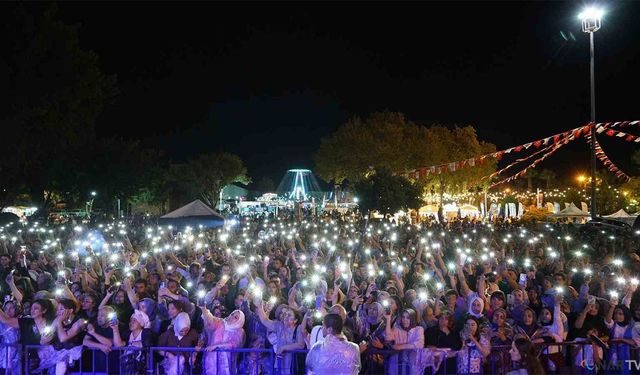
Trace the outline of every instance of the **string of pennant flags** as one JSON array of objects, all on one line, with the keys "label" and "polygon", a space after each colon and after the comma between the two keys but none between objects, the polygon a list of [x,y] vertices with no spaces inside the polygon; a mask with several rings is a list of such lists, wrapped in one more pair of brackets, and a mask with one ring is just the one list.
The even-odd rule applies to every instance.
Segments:
[{"label": "string of pennant flags", "polygon": [[[529,169],[533,168],[549,156],[557,151],[561,147],[583,135],[588,135],[594,125],[597,133],[604,133],[609,136],[613,136],[623,138],[630,143],[631,141],[640,143],[640,137],[612,129],[630,126],[640,124],[640,120],[634,121],[608,122],[584,125],[564,132],[506,149],[474,157],[459,161],[451,162],[433,166],[414,169],[404,173],[405,177],[412,179],[418,179],[423,178],[429,175],[435,175],[443,173],[452,172],[466,167],[470,167],[484,163],[486,159],[493,158],[499,161],[505,155],[524,151],[532,148],[539,149],[531,155],[523,158],[520,158],[501,169],[484,178],[491,178],[500,175],[519,163],[526,161],[544,152],[544,154],[523,170],[510,177],[492,185],[492,187],[522,177]],[[609,163],[607,167],[614,164],[605,156]],[[622,179],[622,175],[615,174]],[[629,177],[620,171],[624,176]]]},{"label": "string of pennant flags", "polygon": [[528,166],[523,169],[519,172],[514,175],[490,185],[490,189],[498,185],[515,180],[522,177],[531,169],[535,168],[537,165],[550,156],[563,146],[567,144],[576,139],[576,138],[571,136],[566,138],[562,141],[553,145],[552,149],[548,152],[539,158],[535,160]]},{"label": "string of pennant flags", "polygon": [[555,142],[548,146],[541,149],[526,157],[517,159],[513,162],[505,167],[495,172],[488,176],[483,177],[482,179],[489,179],[495,176],[500,175],[512,167],[524,161],[526,161],[541,153],[548,152],[555,152],[556,144],[561,146],[577,138],[572,133],[565,137],[564,137],[557,142]]},{"label": "string of pennant flags", "polygon": [[632,178],[619,169],[607,156],[597,140],[595,138],[592,140],[590,133],[586,138],[589,145],[593,141],[595,145],[595,150],[596,156],[610,172],[614,173],[616,177],[628,181]]}]

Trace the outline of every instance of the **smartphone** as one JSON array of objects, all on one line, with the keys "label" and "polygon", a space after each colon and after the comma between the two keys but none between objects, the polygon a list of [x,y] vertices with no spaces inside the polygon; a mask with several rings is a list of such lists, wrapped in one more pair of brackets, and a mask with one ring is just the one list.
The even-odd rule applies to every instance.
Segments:
[{"label": "smartphone", "polygon": [[597,297],[589,295],[591,296],[588,297],[588,304],[591,305],[595,305],[596,303],[596,298]]},{"label": "smartphone", "polygon": [[116,313],[110,313],[109,316],[110,325],[116,325],[118,324],[118,320],[117,315]]},{"label": "smartphone", "polygon": [[322,296],[316,296],[315,304],[315,308],[316,310],[320,310],[322,307]]},{"label": "smartphone", "polygon": [[464,267],[465,263],[467,257],[466,256],[464,257],[460,256],[459,259],[459,265],[462,267]]},{"label": "smartphone", "polygon": [[206,306],[205,302],[205,298],[204,297],[200,297],[198,296],[196,300],[196,306],[200,307],[204,307]]},{"label": "smartphone", "polygon": [[519,284],[522,286],[526,286],[527,282],[527,274],[525,273],[521,273],[519,279]]},{"label": "smartphone", "polygon": [[388,301],[387,300],[383,300],[382,303],[384,310],[385,314],[390,314],[391,310],[390,309],[390,305]]}]

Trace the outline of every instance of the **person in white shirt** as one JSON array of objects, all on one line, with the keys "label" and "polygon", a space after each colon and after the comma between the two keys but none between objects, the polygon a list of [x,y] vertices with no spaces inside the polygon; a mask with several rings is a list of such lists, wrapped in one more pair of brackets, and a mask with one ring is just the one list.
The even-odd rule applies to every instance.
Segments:
[{"label": "person in white shirt", "polygon": [[327,314],[324,318],[322,327],[324,339],[316,342],[308,353],[306,359],[306,369],[316,375],[332,374],[333,375],[357,375],[361,366],[359,347],[355,344],[347,341],[346,337],[342,334],[343,322],[342,318],[337,314]]}]

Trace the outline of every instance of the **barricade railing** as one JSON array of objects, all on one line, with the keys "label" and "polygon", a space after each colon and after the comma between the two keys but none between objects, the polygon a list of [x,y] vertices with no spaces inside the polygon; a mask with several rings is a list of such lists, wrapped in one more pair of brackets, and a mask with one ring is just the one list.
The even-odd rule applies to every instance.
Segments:
[{"label": "barricade railing", "polygon": [[[111,347],[108,353],[104,353],[99,349],[89,348],[84,345],[80,356],[77,360],[67,361],[67,373],[72,374],[120,374],[125,372],[125,366],[132,362],[127,359],[130,357],[135,360],[136,357],[146,354],[147,350],[144,348],[134,346],[118,347]],[[50,345],[23,345],[21,354],[23,374],[47,374],[47,369],[40,367],[40,356],[39,351],[47,348]]]},{"label": "barricade railing", "polygon": [[[117,374],[134,372],[159,375],[177,372],[192,375],[202,374],[205,367],[228,368],[230,373],[248,374],[285,375],[304,373],[307,350],[288,351],[277,356],[272,349],[245,348],[205,350],[205,349],[154,346],[149,348],[129,347],[113,347],[105,354],[99,349],[83,347],[81,358],[68,364],[68,374]],[[589,340],[536,344],[543,367],[548,373],[575,374],[616,373],[640,373],[640,364],[637,347],[622,343],[612,343],[607,350],[599,351]],[[388,350],[368,349],[362,353],[360,374],[413,374],[417,372],[427,374],[457,374],[458,351],[430,348],[421,350]],[[4,368],[0,369],[0,374],[47,374],[46,370],[39,371],[37,364],[39,360],[38,352],[49,347],[45,345],[0,344]],[[494,345],[489,356],[482,361],[482,373],[487,374],[503,375],[516,368],[509,355],[510,345]],[[623,367],[632,371],[622,371]]]}]

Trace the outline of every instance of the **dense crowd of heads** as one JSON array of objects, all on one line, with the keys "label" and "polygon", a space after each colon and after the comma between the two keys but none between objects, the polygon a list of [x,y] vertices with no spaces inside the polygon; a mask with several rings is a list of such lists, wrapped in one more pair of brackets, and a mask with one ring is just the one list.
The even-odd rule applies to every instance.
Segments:
[{"label": "dense crowd of heads", "polygon": [[[532,351],[533,346],[578,339],[632,345],[640,342],[640,296],[636,291],[640,269],[640,257],[636,254],[639,237],[600,230],[587,230],[571,223],[537,223],[525,225],[515,220],[485,222],[457,219],[442,224],[431,218],[415,224],[404,220],[367,220],[358,214],[333,214],[295,218],[291,215],[240,217],[216,229],[118,221],[108,223],[43,225],[33,222],[12,223],[0,231],[0,291],[4,304],[0,314],[3,330],[14,334],[3,336],[4,343],[46,344],[49,355],[67,366],[79,366],[76,348],[85,346],[107,354],[119,347],[160,345],[199,348],[201,355],[160,352],[165,371],[220,360],[215,349],[250,348],[271,348],[281,360],[283,373],[297,373],[295,351],[311,347],[322,335],[338,332],[364,352],[371,348],[414,352],[427,346],[456,351],[458,371],[473,372],[495,354],[491,347],[512,347],[511,359],[531,368],[535,356],[548,372],[559,366],[562,349],[548,346],[537,357]],[[366,364],[388,371],[394,360],[417,366],[420,361],[410,356],[393,356]],[[143,371],[143,359],[133,354],[127,364],[130,372]],[[260,373],[264,357],[260,355],[249,357],[251,373]],[[39,354],[38,367],[56,366]],[[606,356],[595,349],[590,358]]]}]

